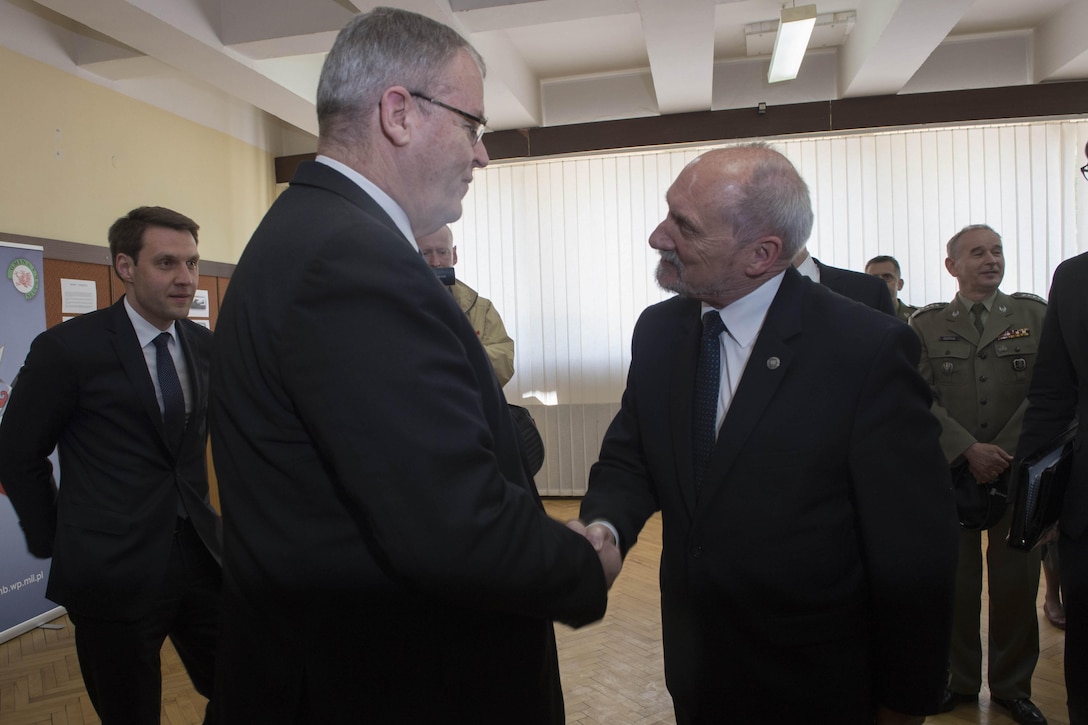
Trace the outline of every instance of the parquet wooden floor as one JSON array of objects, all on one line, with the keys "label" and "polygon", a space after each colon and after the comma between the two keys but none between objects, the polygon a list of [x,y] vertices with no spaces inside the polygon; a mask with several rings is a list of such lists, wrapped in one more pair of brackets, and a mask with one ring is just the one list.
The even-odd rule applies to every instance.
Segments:
[{"label": "parquet wooden floor", "polygon": [[[664,684],[657,572],[661,543],[660,520],[657,516],[648,523],[611,592],[608,612],[602,622],[577,630],[556,626],[566,703],[568,725],[674,725],[671,700]],[[0,722],[4,725],[99,725],[82,684],[70,622],[64,616],[54,622],[65,626],[61,629],[35,629],[0,646]],[[1040,615],[1041,655],[1033,682],[1033,699],[1053,725],[1068,725],[1063,672],[1064,636],[1047,622],[1041,612],[1042,591],[1040,587]],[[163,648],[163,694],[162,723],[169,725],[197,725],[202,722],[205,700],[194,691],[169,641]],[[1010,725],[1014,721],[990,703],[985,688],[978,706],[960,706],[953,712],[926,720],[937,725]],[[553,517],[564,521],[577,515],[578,499],[549,499],[544,504]]]}]

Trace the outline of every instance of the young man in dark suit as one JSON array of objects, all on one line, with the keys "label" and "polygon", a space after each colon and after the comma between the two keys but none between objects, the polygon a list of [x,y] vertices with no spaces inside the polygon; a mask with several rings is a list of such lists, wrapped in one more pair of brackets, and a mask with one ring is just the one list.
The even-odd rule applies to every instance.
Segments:
[{"label": "young man in dark suit", "polygon": [[929,411],[930,393],[916,370],[918,338],[895,318],[856,304],[803,277],[790,263],[812,228],[808,189],[788,160],[764,145],[750,145],[708,152],[685,167],[667,193],[668,214],[649,239],[660,253],[657,282],[679,296],[646,309],[635,328],[627,387],[592,471],[580,514],[590,540],[631,547],[648,516],[661,510],[664,534],[660,577],[666,677],[679,725],[762,722],[849,725],[922,722],[942,700],[951,619],[956,528],[948,471],[938,445],[939,427]]},{"label": "young man in dark suit", "polygon": [[[154,725],[160,722],[161,678],[158,652],[169,635],[199,693],[211,698],[219,614],[221,521],[210,505],[206,464],[208,372],[211,331],[186,319],[198,281],[197,225],[185,215],[160,207],[140,207],[115,222],[108,234],[114,270],[125,286],[125,296],[114,305],[50,328],[35,339],[16,381],[0,429],[0,478],[19,516],[32,555],[53,558],[46,596],[67,609],[75,627],[77,654],[88,693],[103,723]],[[55,446],[59,449],[61,485],[57,491],[48,457]],[[216,722],[209,702],[205,722]]]},{"label": "young man in dark suit", "polygon": [[599,555],[581,536],[546,515],[522,459],[517,431],[484,349],[469,320],[421,256],[413,241],[458,218],[474,169],[489,163],[484,144],[482,60],[454,30],[411,12],[381,8],[356,17],[342,30],[326,60],[318,86],[318,160],[300,166],[289,188],[274,203],[240,258],[221,311],[212,369],[211,427],[225,519],[224,620],[217,697],[231,723],[506,723],[559,725],[565,721],[552,619],[576,626],[601,618],[620,557],[616,550]]},{"label": "young man in dark suit", "polygon": [[[1030,455],[1065,430],[1074,419],[1081,424],[1075,445],[1072,471],[1062,504],[1059,526],[1060,575],[1066,622],[1065,645],[1065,676],[1070,725],[1088,725],[1088,613],[1088,454],[1083,453],[1085,424],[1088,420],[1088,396],[1084,388],[1088,378],[1088,280],[1088,252],[1060,263],[1054,275],[1033,377],[1028,392],[1028,404],[1017,449],[1017,456]],[[1088,181],[1087,163],[1080,171]]]}]

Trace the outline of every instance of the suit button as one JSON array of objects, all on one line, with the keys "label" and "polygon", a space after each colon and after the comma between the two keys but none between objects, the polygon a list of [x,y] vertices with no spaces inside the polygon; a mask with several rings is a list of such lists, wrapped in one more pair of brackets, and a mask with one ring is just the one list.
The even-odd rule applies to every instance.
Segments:
[{"label": "suit button", "polygon": [[692,558],[700,558],[702,553],[702,547],[697,546],[692,548],[691,552]]},{"label": "suit button", "polygon": [[986,359],[987,357],[987,353],[983,352],[979,352],[978,357],[981,359]]},{"label": "suit button", "polygon": [[980,403],[980,405],[987,405],[988,401],[986,400],[981,400]]},{"label": "suit button", "polygon": [[986,375],[983,375],[979,377],[979,381],[982,382],[987,382],[988,378]]},{"label": "suit button", "polygon": [[988,423],[984,422],[982,423],[981,423],[980,427],[984,429],[988,428]]}]

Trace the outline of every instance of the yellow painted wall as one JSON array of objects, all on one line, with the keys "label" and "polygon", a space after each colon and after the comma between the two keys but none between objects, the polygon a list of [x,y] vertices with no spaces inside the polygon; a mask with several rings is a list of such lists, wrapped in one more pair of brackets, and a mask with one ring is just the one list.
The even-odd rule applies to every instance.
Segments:
[{"label": "yellow painted wall", "polygon": [[0,231],[105,246],[109,224],[129,210],[140,205],[162,205],[191,216],[200,226],[200,247],[202,259],[234,263],[275,195],[274,158],[266,151],[0,47]]}]

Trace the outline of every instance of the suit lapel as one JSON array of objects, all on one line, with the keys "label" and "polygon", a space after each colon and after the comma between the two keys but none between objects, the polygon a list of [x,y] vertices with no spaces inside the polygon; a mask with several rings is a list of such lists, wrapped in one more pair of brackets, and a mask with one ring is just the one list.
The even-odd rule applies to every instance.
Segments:
[{"label": "suit lapel", "polygon": [[206,409],[207,388],[203,384],[198,361],[195,356],[193,339],[190,331],[180,319],[174,324],[186,363],[190,387],[191,411],[187,419],[184,437],[188,437],[192,431],[200,427],[192,425],[198,418],[196,411]]},{"label": "suit lapel", "polygon": [[971,318],[971,313],[957,294],[944,311],[945,317],[949,330],[958,336],[978,346],[980,337]]},{"label": "suit lapel", "polygon": [[672,435],[672,449],[675,459],[676,474],[682,496],[689,513],[694,511],[696,501],[693,465],[692,434],[692,402],[699,344],[702,330],[699,315],[700,305],[694,301],[682,307],[677,332],[676,344],[673,348],[670,366],[669,401],[670,430]]},{"label": "suit lapel", "polygon": [[1012,315],[1011,309],[1010,298],[999,291],[994,301],[981,337],[978,344],[979,349],[995,340],[1011,326],[1008,318]]},{"label": "suit lapel", "polygon": [[790,267],[771,305],[721,427],[709,466],[700,500],[706,502],[723,487],[728,473],[751,433],[770,405],[789,370],[796,353],[794,339],[801,331],[801,312],[807,285],[814,284]]},{"label": "suit lapel", "polygon": [[135,390],[141,403],[160,439],[168,451],[170,448],[162,415],[144,355],[124,305],[124,297],[110,308],[111,313],[107,318],[107,331],[112,345],[126,377]]}]

